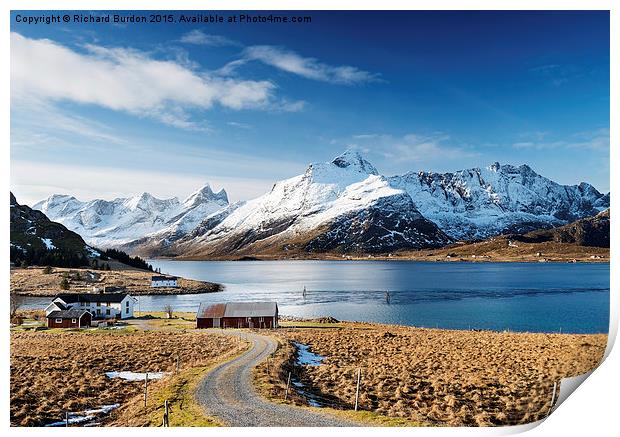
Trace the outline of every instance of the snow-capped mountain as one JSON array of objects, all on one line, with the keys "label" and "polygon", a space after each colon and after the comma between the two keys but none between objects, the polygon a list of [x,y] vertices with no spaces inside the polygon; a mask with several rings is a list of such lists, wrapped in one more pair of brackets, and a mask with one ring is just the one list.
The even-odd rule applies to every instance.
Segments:
[{"label": "snow-capped mountain", "polygon": [[183,203],[176,198],[168,199],[158,199],[148,193],[128,198],[119,198],[109,201],[99,199],[83,202],[71,196],[63,195],[54,195],[34,205],[34,209],[40,210],[53,220],[59,222],[80,235],[91,245],[103,248],[120,246],[128,242],[165,230],[171,234],[185,233],[193,229],[208,215],[228,205],[227,193],[223,190],[215,194],[207,183],[204,187],[192,194]]},{"label": "snow-capped mountain", "polygon": [[208,218],[198,227],[170,248],[170,252],[187,256],[217,256],[268,253],[321,252],[333,251],[342,252],[366,252],[371,253],[425,247],[437,247],[447,244],[450,240],[437,226],[423,217],[415,207],[410,197],[405,191],[392,187],[387,178],[378,174],[377,170],[356,152],[348,151],[328,163],[311,164],[304,174],[276,183],[269,193],[244,203],[233,205]]},{"label": "snow-capped mountain", "polygon": [[522,233],[542,228],[549,228],[566,224],[578,219],[594,215],[609,207],[609,194],[603,195],[587,183],[571,186],[561,185],[539,175],[526,165],[516,166],[495,163],[486,168],[476,168],[449,173],[413,172],[389,178],[390,184],[407,192],[423,216],[437,224],[446,234],[455,239],[463,240],[480,239],[503,233]]},{"label": "snow-capped mountain", "polygon": [[504,233],[522,233],[564,225],[585,217],[593,216],[609,207],[609,194],[603,195],[587,183],[571,186],[561,185],[539,175],[526,165],[517,167],[495,163],[486,168],[475,168],[452,173],[412,172],[399,176],[385,177],[356,151],[347,151],[330,162],[310,164],[303,174],[274,184],[270,192],[256,199],[229,204],[225,190],[215,194],[207,184],[182,202],[175,198],[160,200],[148,194],[122,199],[81,202],[70,196],[55,195],[34,206],[82,236],[87,242],[98,247],[114,247],[145,256],[216,257],[254,255],[278,255],[327,252],[384,253],[397,250],[441,246],[456,240],[481,239]]}]

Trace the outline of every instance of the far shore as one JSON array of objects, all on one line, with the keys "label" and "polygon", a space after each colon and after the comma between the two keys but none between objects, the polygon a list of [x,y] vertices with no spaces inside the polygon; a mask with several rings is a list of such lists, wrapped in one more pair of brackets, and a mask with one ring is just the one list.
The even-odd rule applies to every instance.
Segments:
[{"label": "far shore", "polygon": [[[114,269],[110,271],[95,270],[87,268],[63,268],[53,267],[50,272],[46,272],[44,267],[30,267],[26,268],[11,268],[10,277],[10,288],[12,292],[25,296],[40,297],[54,296],[60,293],[83,293],[106,289],[107,292],[112,291],[126,292],[134,296],[147,295],[180,295],[209,293],[222,291],[225,287],[221,284],[178,277],[178,287],[151,287],[151,276],[158,274],[150,271],[127,268],[128,269]],[[61,283],[66,277],[68,284],[68,289],[61,289]]]}]

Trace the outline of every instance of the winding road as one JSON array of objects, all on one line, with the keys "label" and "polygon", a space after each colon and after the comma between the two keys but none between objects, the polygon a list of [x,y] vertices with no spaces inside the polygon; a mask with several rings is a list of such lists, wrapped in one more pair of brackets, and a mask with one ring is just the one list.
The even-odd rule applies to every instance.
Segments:
[{"label": "winding road", "polygon": [[358,424],[337,418],[333,416],[294,406],[271,403],[256,393],[252,383],[252,369],[268,357],[277,347],[277,342],[270,337],[249,332],[227,331],[217,331],[229,335],[238,336],[249,342],[251,346],[249,350],[232,360],[221,364],[209,372],[200,383],[196,392],[196,398],[203,407],[208,415],[219,418],[225,425],[239,427],[264,427],[268,426],[305,427],[344,427],[359,426]]}]

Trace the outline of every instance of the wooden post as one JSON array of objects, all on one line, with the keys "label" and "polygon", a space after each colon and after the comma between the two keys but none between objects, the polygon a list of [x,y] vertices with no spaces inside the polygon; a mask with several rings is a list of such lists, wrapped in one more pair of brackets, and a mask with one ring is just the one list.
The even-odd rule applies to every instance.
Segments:
[{"label": "wooden post", "polygon": [[551,404],[549,410],[547,414],[547,418],[549,416],[553,408],[555,400],[557,388],[557,382],[554,381],[553,389],[552,393]]},{"label": "wooden post", "polygon": [[287,400],[288,395],[289,391],[291,377],[291,373],[289,370],[287,383],[286,390],[284,400]]},{"label": "wooden post", "polygon": [[177,350],[176,367],[176,372],[178,375],[180,368],[180,354]]},{"label": "wooden post", "polygon": [[164,403],[164,408],[163,427],[169,427],[169,413],[168,400],[165,400]]},{"label": "wooden post", "polygon": [[357,383],[355,401],[355,411],[359,410],[358,409],[359,395],[360,384],[361,376],[361,368],[358,368],[357,377]]},{"label": "wooden post", "polygon": [[148,373],[149,372],[145,373],[145,377],[144,394],[144,407],[146,411],[147,405],[147,400],[148,382]]},{"label": "wooden post", "polygon": [[65,426],[68,427],[69,427],[69,413],[67,410],[65,413]]}]

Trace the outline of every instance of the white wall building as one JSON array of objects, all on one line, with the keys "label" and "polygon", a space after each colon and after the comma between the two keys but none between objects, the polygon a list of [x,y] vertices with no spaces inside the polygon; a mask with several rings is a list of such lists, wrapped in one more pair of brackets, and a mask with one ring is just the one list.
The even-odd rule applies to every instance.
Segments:
[{"label": "white wall building", "polygon": [[151,281],[151,287],[177,287],[178,285],[177,280],[178,278],[174,276],[152,276]]},{"label": "white wall building", "polygon": [[92,315],[93,319],[124,319],[134,317],[134,307],[136,299],[125,293],[94,293],[70,294],[69,293],[57,295],[46,309],[46,315],[49,315],[52,311],[72,309],[76,309],[89,311]]}]

